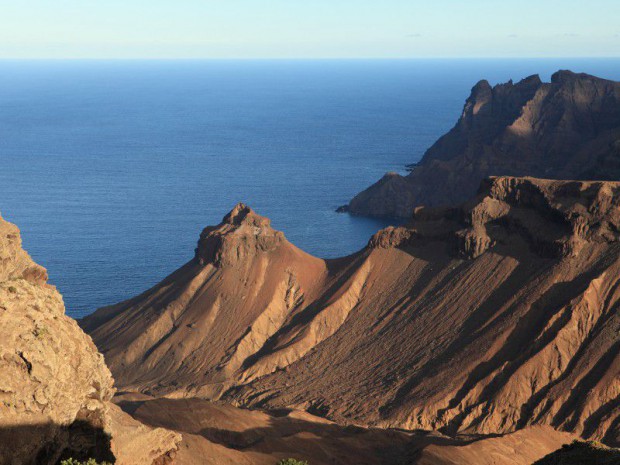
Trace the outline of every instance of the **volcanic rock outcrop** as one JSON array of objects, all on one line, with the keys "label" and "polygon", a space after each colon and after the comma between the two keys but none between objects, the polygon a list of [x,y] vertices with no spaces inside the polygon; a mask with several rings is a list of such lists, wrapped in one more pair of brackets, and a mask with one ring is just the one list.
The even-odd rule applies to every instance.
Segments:
[{"label": "volcanic rock outcrop", "polygon": [[456,126],[436,142],[406,177],[391,172],[375,184],[359,194],[343,209],[358,215],[383,216],[409,218],[414,207],[422,205],[430,206],[457,205],[474,194],[481,180],[489,176],[528,176],[557,179],[620,180],[620,83],[568,71],[559,71],[552,76],[550,83],[543,83],[538,76],[529,77],[515,84],[511,82],[493,87],[486,81],[481,81],[474,86]]},{"label": "volcanic rock outcrop", "polygon": [[[90,337],[85,334],[74,320],[66,316],[62,298],[55,288],[47,283],[47,271],[36,264],[22,248],[18,227],[0,219],[0,465],[55,465],[61,459],[69,458],[114,461],[120,465],[166,464],[166,458],[172,458],[180,438],[179,434],[134,423],[123,428],[122,422],[132,420],[121,411],[111,414],[109,401],[115,392],[111,375]],[[139,453],[131,448],[132,441],[141,442]],[[122,428],[123,438],[119,433]]]},{"label": "volcanic rock outcrop", "polygon": [[238,205],[218,227],[204,229],[194,259],[149,291],[129,301],[96,312],[81,322],[103,353],[120,386],[157,396],[221,399],[248,407],[300,409],[343,423],[441,431],[445,433],[504,434],[532,425],[547,425],[612,445],[620,443],[620,317],[618,311],[620,295],[620,183],[608,182],[551,181],[528,178],[497,177],[484,181],[476,198],[457,208],[417,208],[408,226],[385,229],[374,236],[364,250],[339,260],[319,260],[297,249],[246,206]]},{"label": "volcanic rock outcrop", "polygon": [[560,450],[554,452],[534,463],[534,465],[615,465],[620,463],[620,450],[606,447],[600,443],[576,441],[568,445],[563,446]]}]

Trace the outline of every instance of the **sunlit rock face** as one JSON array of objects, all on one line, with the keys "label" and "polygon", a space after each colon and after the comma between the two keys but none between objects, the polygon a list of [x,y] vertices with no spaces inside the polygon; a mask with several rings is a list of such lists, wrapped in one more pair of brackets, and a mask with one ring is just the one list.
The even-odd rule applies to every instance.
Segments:
[{"label": "sunlit rock face", "polygon": [[94,457],[111,459],[110,442],[105,430],[107,426],[107,402],[114,393],[112,377],[103,359],[90,338],[79,327],[75,321],[66,316],[62,298],[55,288],[46,283],[47,275],[46,270],[34,263],[22,247],[18,227],[0,219],[0,398],[0,456],[3,463],[20,464],[54,464],[62,456],[84,456],[90,454]]},{"label": "sunlit rock face", "polygon": [[155,287],[128,301],[99,311],[81,322],[105,355],[121,388],[171,398],[199,397],[254,408],[295,408],[342,423],[441,431],[445,433],[505,434],[538,424],[615,444],[618,440],[619,343],[620,209],[620,183],[542,180],[531,178],[497,177],[483,181],[476,196],[458,207],[416,209],[408,225],[379,231],[360,252],[337,260],[322,260],[302,252],[269,226],[269,222],[245,206],[238,206],[217,226],[204,229],[195,258]]},{"label": "sunlit rock face", "polygon": [[115,391],[111,374],[90,337],[83,332],[76,321],[66,316],[62,297],[54,287],[47,283],[47,271],[35,263],[23,249],[18,227],[0,219],[0,465],[56,465],[61,459],[72,458],[83,460],[91,458],[123,465],[172,464],[181,435],[163,429],[146,427],[133,420],[109,402]]}]

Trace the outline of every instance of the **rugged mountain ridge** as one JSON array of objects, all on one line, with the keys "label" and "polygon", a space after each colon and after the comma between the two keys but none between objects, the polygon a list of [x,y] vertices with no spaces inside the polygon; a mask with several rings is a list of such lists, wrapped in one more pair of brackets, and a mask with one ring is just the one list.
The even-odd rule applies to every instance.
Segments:
[{"label": "rugged mountain ridge", "polygon": [[455,127],[435,142],[407,177],[390,172],[375,184],[359,194],[343,209],[358,215],[384,216],[409,218],[414,207],[422,205],[431,206],[456,205],[473,195],[482,179],[489,176],[528,176],[557,179],[620,180],[620,83],[568,71],[559,71],[553,75],[549,83],[542,82],[538,76],[531,76],[515,84],[512,81],[492,87],[485,79],[474,86]]},{"label": "rugged mountain ridge", "polygon": [[164,465],[172,462],[180,436],[170,431],[151,428],[134,421],[109,402],[115,391],[111,374],[89,336],[82,331],[74,320],[66,316],[62,297],[54,287],[47,283],[47,271],[34,262],[22,248],[19,228],[0,218],[0,465],[56,465],[60,459],[72,458],[83,460],[90,458],[112,461],[120,465]]},{"label": "rugged mountain ridge", "polygon": [[248,407],[301,409],[344,423],[441,431],[445,433],[505,434],[538,423],[617,445],[619,439],[620,358],[619,354],[620,184],[612,182],[553,181],[528,178],[499,177],[484,181],[476,198],[457,208],[417,208],[409,225],[378,232],[361,252],[338,260],[320,260],[297,249],[247,206],[239,205],[217,226],[203,230],[194,259],[155,287],[132,300],[98,311],[81,323],[103,353],[121,387],[158,396],[221,399]]}]

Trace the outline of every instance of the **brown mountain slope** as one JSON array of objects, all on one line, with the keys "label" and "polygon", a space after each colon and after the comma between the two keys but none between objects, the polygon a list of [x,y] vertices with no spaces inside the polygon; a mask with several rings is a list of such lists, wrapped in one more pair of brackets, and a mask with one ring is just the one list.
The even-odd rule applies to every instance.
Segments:
[{"label": "brown mountain slope", "polygon": [[487,81],[480,81],[472,90],[457,125],[435,143],[409,175],[388,174],[375,184],[359,194],[344,209],[359,215],[390,216],[408,218],[415,206],[455,205],[472,196],[483,178],[490,176],[528,176],[557,179],[577,179],[620,180],[620,83],[568,71],[559,71],[553,75],[550,83],[542,83],[538,76],[529,77],[516,84],[511,82],[491,87]]},{"label": "brown mountain slope", "polygon": [[620,347],[618,306],[620,277],[620,183],[547,181],[527,178],[495,178],[484,183],[480,195],[464,206],[446,209],[417,209],[408,227],[389,228],[376,234],[362,252],[336,261],[322,261],[302,253],[269,227],[267,221],[243,206],[236,207],[220,226],[203,231],[195,259],[157,286],[129,302],[98,311],[83,322],[107,360],[120,385],[126,389],[176,397],[202,396],[211,399],[225,399],[245,406],[301,409],[341,422],[431,430],[489,434],[510,432],[532,424],[544,424],[615,444],[619,441]]},{"label": "brown mountain slope", "polygon": [[66,316],[62,297],[54,287],[47,284],[47,271],[36,264],[22,248],[20,234],[18,228],[0,218],[0,465],[55,465],[62,458],[113,460],[119,465],[164,465],[169,463],[180,439],[179,435],[170,431],[151,428],[140,424],[109,403],[114,391],[111,374],[92,341],[79,327],[74,320]]},{"label": "brown mountain slope", "polygon": [[[154,288],[134,299],[114,307],[103,309],[83,321],[83,327],[97,339],[106,353],[106,361],[117,368],[115,375],[118,383],[126,388],[168,393],[179,389],[185,394],[217,397],[230,386],[231,379],[249,379],[274,370],[271,366],[262,369],[246,370],[242,366],[267,343],[271,336],[310,301],[316,300],[324,288],[330,285],[330,274],[326,263],[303,252],[287,242],[282,233],[272,229],[267,219],[257,215],[248,208],[240,204],[216,228],[206,228],[202,233],[194,259]],[[304,345],[308,350],[313,345],[310,341]]]}]

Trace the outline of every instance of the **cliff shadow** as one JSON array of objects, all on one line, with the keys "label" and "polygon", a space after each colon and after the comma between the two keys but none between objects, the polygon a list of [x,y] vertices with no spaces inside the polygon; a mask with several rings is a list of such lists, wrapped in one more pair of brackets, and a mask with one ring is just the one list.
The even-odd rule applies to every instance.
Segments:
[{"label": "cliff shadow", "polygon": [[179,431],[186,441],[182,449],[191,455],[199,454],[201,450],[219,451],[223,455],[211,458],[218,464],[218,458],[225,458],[233,463],[267,463],[265,457],[272,458],[273,465],[280,459],[288,457],[309,461],[312,465],[331,465],[353,463],[361,465],[404,465],[403,459],[409,455],[412,434],[404,431],[376,429],[341,425],[325,421],[318,421],[310,416],[306,418],[296,415],[306,415],[288,409],[270,410],[252,410],[240,409],[220,403],[214,403],[201,399],[167,399],[162,398],[144,401],[121,401],[116,404],[127,413],[131,412],[134,419],[152,427],[161,427]]},{"label": "cliff shadow", "polygon": [[99,462],[115,463],[116,459],[111,449],[111,438],[102,428],[94,426],[87,421],[77,420],[70,425],[59,425],[52,422],[26,425],[0,426],[0,465],[11,465],[16,463],[22,465],[58,465],[63,460],[71,458],[82,461],[93,458]]},{"label": "cliff shadow", "polygon": [[[144,401],[121,401],[117,404],[127,413],[131,413],[134,419],[152,427],[161,427],[179,431],[187,440],[183,450],[187,451],[203,440],[210,446],[204,449],[196,448],[190,453],[197,453],[201,450],[221,450],[222,457],[244,463],[251,457],[266,456],[273,458],[273,465],[281,458],[288,457],[309,461],[312,465],[358,464],[363,465],[407,465],[416,463],[426,446],[463,446],[492,436],[474,435],[451,437],[421,430],[411,431],[396,429],[368,428],[351,425],[343,425],[301,416],[293,410],[285,408],[269,410],[248,410],[200,399],[165,399],[161,398]],[[226,449],[213,448],[214,444]]]}]

